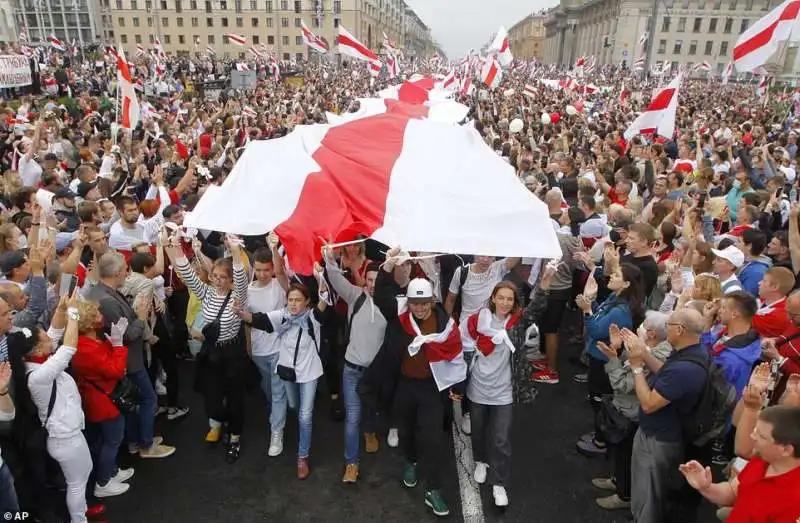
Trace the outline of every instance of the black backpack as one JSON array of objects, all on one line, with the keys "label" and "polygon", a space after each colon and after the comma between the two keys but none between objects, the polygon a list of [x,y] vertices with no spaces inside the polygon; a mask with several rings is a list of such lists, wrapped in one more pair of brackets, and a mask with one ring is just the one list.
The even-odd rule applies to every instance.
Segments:
[{"label": "black backpack", "polygon": [[736,388],[726,380],[723,368],[715,363],[708,357],[686,355],[679,360],[693,363],[702,367],[706,370],[707,378],[698,400],[690,412],[681,416],[682,430],[685,441],[699,447],[722,435],[731,417],[737,402]]},{"label": "black backpack", "polygon": [[470,264],[465,264],[460,266],[461,270],[459,276],[460,276],[459,280],[458,293],[454,304],[452,316],[457,322],[461,316],[462,307],[463,287],[468,277],[470,269]]}]

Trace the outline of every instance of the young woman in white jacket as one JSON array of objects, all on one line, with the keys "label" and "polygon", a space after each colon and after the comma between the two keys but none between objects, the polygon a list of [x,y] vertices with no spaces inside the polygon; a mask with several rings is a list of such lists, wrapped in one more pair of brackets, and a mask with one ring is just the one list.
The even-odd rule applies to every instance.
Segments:
[{"label": "young woman in white jacket", "polygon": [[[13,329],[7,335],[9,353],[16,390],[15,397],[23,397],[28,394],[38,412],[38,417],[48,433],[47,448],[49,455],[60,464],[67,485],[66,502],[72,523],[87,521],[86,485],[93,466],[89,449],[83,434],[84,420],[80,393],[73,378],[65,371],[77,350],[79,313],[77,307],[77,294],[70,299],[67,307],[62,303],[55,312],[49,331],[34,325]],[[55,349],[63,334],[63,345]],[[48,417],[51,401],[53,406]]]},{"label": "young woman in white jacket", "polygon": [[508,496],[505,488],[510,480],[511,449],[510,438],[513,404],[513,387],[512,358],[515,348],[507,332],[520,320],[522,305],[514,284],[504,281],[495,285],[487,305],[469,317],[460,327],[463,346],[476,350],[469,371],[469,379],[466,393],[471,403],[471,434],[475,463],[474,480],[481,485],[488,480],[491,485],[495,504],[499,507],[508,506]]}]

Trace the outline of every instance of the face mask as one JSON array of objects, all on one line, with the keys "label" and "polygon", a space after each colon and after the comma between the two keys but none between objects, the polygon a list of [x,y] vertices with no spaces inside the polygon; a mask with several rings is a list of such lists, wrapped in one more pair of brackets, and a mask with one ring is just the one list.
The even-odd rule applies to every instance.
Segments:
[{"label": "face mask", "polygon": [[740,189],[741,187],[741,181],[737,180],[734,180],[733,184],[733,188],[736,189]]}]

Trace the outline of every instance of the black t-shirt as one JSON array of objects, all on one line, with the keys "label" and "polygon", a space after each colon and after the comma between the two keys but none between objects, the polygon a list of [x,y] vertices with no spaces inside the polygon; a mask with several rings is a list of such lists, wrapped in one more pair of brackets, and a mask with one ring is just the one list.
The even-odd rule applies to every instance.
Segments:
[{"label": "black t-shirt", "polygon": [[621,263],[630,263],[636,266],[641,270],[645,287],[645,296],[649,296],[652,292],[656,285],[658,276],[658,268],[656,260],[650,255],[639,257],[635,257],[631,254],[627,254],[620,259]]}]

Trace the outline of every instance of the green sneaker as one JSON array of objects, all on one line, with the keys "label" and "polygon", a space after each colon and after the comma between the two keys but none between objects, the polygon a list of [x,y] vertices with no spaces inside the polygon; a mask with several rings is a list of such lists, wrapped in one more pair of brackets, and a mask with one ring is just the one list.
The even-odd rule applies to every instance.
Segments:
[{"label": "green sneaker", "polygon": [[434,514],[441,517],[448,516],[449,514],[449,509],[441,496],[440,492],[437,490],[430,490],[425,492],[425,504],[432,509]]},{"label": "green sneaker", "polygon": [[404,470],[403,477],[403,483],[405,487],[412,488],[417,485],[416,463],[406,463]]}]

